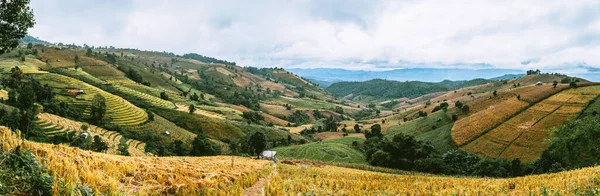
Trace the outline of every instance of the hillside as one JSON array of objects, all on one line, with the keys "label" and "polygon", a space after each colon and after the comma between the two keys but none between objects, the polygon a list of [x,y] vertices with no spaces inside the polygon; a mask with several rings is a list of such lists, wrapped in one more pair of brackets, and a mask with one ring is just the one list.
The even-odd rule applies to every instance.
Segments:
[{"label": "hillside", "polygon": [[338,97],[343,97],[354,101],[371,102],[383,101],[392,99],[405,98],[411,99],[425,95],[438,92],[443,92],[468,87],[492,83],[492,80],[477,78],[478,79],[456,81],[446,80],[436,83],[432,83],[416,81],[408,81],[404,82],[378,79],[371,80],[363,82],[338,82],[333,84],[326,88],[327,91]]},{"label": "hillside", "polygon": [[430,93],[450,90],[449,86],[435,83],[417,82],[418,81],[404,82],[376,79],[362,82],[341,82],[335,83],[325,89],[335,96],[341,97],[345,97],[349,99],[359,101],[361,100],[360,96],[365,96],[372,97],[377,100],[386,99],[403,98],[401,97],[414,98]]}]

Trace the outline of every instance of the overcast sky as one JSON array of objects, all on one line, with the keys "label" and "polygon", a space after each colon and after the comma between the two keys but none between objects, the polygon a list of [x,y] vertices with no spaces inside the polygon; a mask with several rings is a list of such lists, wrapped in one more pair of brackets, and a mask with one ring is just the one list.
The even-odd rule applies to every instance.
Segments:
[{"label": "overcast sky", "polygon": [[510,68],[523,69],[538,68],[544,71],[580,72],[597,71],[600,66],[600,1],[550,1],[546,0],[532,1],[427,1],[352,1],[348,0],[264,1],[256,0],[238,1],[112,0],[32,0],[31,5],[34,11],[37,24],[29,33],[46,41],[69,43],[164,51],[180,54],[193,52],[236,62],[241,65],[264,67],[313,68],[319,67],[376,70],[398,68],[423,67]]}]

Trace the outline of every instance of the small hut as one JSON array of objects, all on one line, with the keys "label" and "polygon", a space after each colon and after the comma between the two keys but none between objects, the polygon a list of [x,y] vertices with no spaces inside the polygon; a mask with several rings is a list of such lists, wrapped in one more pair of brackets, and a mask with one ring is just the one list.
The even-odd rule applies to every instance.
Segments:
[{"label": "small hut", "polygon": [[273,160],[275,159],[276,151],[263,151],[261,158],[261,160]]}]

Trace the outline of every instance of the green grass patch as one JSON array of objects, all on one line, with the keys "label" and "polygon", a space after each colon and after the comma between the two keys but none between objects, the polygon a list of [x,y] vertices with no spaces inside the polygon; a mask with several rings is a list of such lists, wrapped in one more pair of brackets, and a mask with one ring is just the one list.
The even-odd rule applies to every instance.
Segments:
[{"label": "green grass patch", "polygon": [[361,143],[365,142],[361,138],[347,137],[334,139],[322,142],[318,142],[301,145],[282,147],[275,148],[272,150],[277,151],[277,157],[284,158],[302,159],[315,160],[329,162],[358,163],[362,164],[366,163],[363,153],[357,150],[352,147],[352,142],[355,141]]},{"label": "green grass patch", "polygon": [[386,137],[390,139],[395,135],[401,133],[408,135],[414,136],[416,139],[431,142],[435,146],[438,151],[442,152],[442,153],[452,149],[457,149],[457,148],[452,139],[451,135],[451,131],[453,124],[453,122],[450,115],[443,112],[438,112],[423,118],[421,118],[413,121],[406,124],[393,126],[388,128],[386,133]]}]

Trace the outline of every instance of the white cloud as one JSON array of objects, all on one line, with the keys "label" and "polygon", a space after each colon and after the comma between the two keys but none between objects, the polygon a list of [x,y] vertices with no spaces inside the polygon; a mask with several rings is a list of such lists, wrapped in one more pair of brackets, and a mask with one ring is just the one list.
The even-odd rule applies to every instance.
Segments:
[{"label": "white cloud", "polygon": [[[593,67],[600,66],[600,45],[600,32],[600,2],[596,1],[439,1],[320,1],[316,0],[280,1],[173,1],[155,0],[111,1],[99,4],[95,1],[33,0],[32,5],[38,22],[30,34],[55,42],[100,45],[108,45],[182,53],[193,52],[237,62],[241,65],[279,67],[332,67],[356,69],[372,69],[400,67],[463,67],[480,68],[478,64],[490,64],[498,68],[513,68],[522,69],[535,68],[557,70],[582,64]],[[521,62],[533,60],[525,66]]]}]

